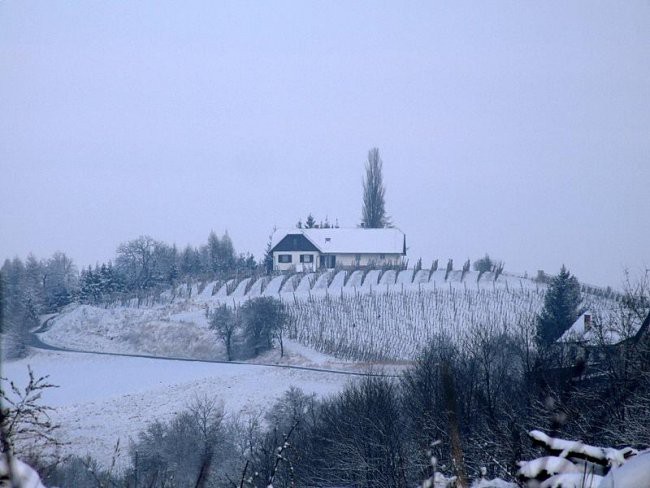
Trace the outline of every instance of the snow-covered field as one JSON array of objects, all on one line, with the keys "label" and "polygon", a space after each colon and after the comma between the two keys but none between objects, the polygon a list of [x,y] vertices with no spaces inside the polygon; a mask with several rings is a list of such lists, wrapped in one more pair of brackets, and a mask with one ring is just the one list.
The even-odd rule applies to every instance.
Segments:
[{"label": "snow-covered field", "polygon": [[[27,365],[31,366],[36,375],[49,375],[49,381],[60,387],[47,390],[43,396],[43,404],[55,407],[51,418],[62,426],[58,435],[66,444],[62,453],[80,455],[89,454],[105,465],[109,465],[118,438],[122,447],[122,454],[117,460],[119,467],[128,464],[128,443],[154,419],[168,420],[181,411],[197,396],[215,397],[222,401],[226,412],[231,415],[249,415],[266,409],[292,385],[306,392],[324,396],[337,392],[349,381],[354,381],[355,376],[249,364],[220,364],[44,351],[33,351],[28,358],[3,364],[3,376],[23,386],[27,381]],[[329,362],[330,358],[316,354],[314,358],[321,361],[321,366]],[[309,351],[299,350],[296,354]]]}]

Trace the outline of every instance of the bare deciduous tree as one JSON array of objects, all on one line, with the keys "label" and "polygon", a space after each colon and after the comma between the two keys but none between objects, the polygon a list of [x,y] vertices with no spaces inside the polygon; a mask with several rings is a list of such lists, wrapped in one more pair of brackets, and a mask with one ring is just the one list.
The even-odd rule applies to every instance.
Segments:
[{"label": "bare deciduous tree", "polygon": [[235,335],[241,324],[240,315],[238,311],[232,309],[225,305],[221,305],[213,311],[209,312],[208,316],[210,325],[210,329],[214,330],[222,341],[223,341],[226,348],[227,357],[228,361],[232,361],[233,357],[233,343]]},{"label": "bare deciduous tree", "polygon": [[[23,388],[19,388],[13,381],[9,382],[10,393],[0,387],[0,429],[2,437],[1,452],[8,456],[13,456],[15,452],[23,459],[31,463],[35,460],[45,461],[52,456],[56,461],[58,448],[63,445],[55,435],[60,426],[50,419],[49,414],[52,408],[41,404],[40,399],[44,390],[57,387],[47,381],[48,376],[37,377],[28,365],[29,383]],[[2,377],[3,382],[8,381]]]}]

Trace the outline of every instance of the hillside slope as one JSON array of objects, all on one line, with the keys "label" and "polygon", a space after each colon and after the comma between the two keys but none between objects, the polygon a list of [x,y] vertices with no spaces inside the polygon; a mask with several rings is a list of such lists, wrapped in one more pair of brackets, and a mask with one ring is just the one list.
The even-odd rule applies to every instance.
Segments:
[{"label": "hillside slope", "polygon": [[[261,296],[274,296],[286,303],[290,316],[286,336],[314,349],[345,359],[370,361],[385,360],[401,361],[414,359],[421,347],[434,336],[443,334],[460,341],[467,330],[492,324],[505,324],[511,327],[529,327],[543,303],[545,285],[517,276],[453,272],[408,269],[400,271],[346,271],[285,275],[217,284],[182,286],[147,301],[132,300],[126,305],[114,303],[102,306],[74,305],[50,321],[49,329],[40,336],[44,342],[62,347],[94,351],[106,351],[204,359],[225,359],[225,349],[208,328],[206,311],[221,304],[237,306],[250,299]],[[608,316],[615,308],[615,300],[585,293],[585,306],[594,313]]]}]

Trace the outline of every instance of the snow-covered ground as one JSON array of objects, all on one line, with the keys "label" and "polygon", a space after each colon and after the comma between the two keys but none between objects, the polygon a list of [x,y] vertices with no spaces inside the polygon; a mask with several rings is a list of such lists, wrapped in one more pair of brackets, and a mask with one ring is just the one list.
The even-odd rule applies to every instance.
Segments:
[{"label": "snow-covered ground", "polygon": [[[326,396],[341,390],[348,381],[354,381],[356,376],[249,364],[221,364],[44,351],[33,351],[29,357],[3,364],[3,375],[19,385],[26,385],[28,364],[37,375],[49,375],[49,381],[60,387],[47,390],[43,396],[43,404],[55,407],[51,418],[62,426],[58,434],[66,444],[62,453],[80,455],[89,454],[105,465],[109,465],[118,438],[122,447],[122,455],[117,459],[119,467],[128,464],[128,443],[154,419],[168,420],[181,411],[197,396],[215,397],[222,401],[226,412],[231,415],[246,415],[265,410],[291,386],[299,387],[305,392]],[[321,366],[329,363],[331,358],[315,353],[312,358],[320,362]],[[307,353],[305,364],[311,359]]]},{"label": "snow-covered ground", "polygon": [[87,305],[71,305],[62,314],[53,318],[49,324],[50,328],[42,334],[42,340],[48,344],[65,348],[106,352],[114,352],[160,356],[205,359],[225,359],[225,349],[217,339],[215,334],[208,329],[205,310],[200,303],[188,300],[167,304],[141,308],[122,307],[106,308]]}]

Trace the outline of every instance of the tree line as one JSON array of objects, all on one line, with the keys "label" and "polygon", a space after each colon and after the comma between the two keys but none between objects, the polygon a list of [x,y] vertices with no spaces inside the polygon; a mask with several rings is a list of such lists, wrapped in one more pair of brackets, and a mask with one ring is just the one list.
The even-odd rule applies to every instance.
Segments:
[{"label": "tree line", "polygon": [[206,244],[196,247],[189,245],[179,251],[175,245],[170,245],[145,235],[121,244],[117,247],[115,259],[106,263],[99,264],[81,271],[79,293],[81,301],[90,301],[98,299],[105,295],[117,292],[134,292],[175,285],[187,279],[229,279],[237,274],[250,273],[257,269],[257,263],[251,254],[237,254],[232,241],[226,232],[221,238],[211,231]]},{"label": "tree line", "polygon": [[40,260],[30,254],[24,262],[19,258],[7,259],[0,270],[0,330],[4,336],[3,352],[9,357],[22,354],[25,349],[27,332],[39,326],[39,315],[57,311],[74,300],[79,291],[79,278],[77,269],[72,260],[62,252],[58,252],[46,260]]},{"label": "tree line", "polygon": [[73,260],[63,252],[56,252],[48,259],[39,259],[30,253],[24,261],[18,257],[5,260],[0,270],[0,297],[1,331],[6,334],[7,353],[11,355],[21,354],[24,350],[27,332],[39,325],[39,316],[60,311],[64,307],[74,301],[93,304],[131,296],[154,290],[160,291],[188,280],[224,280],[257,272],[259,268],[255,258],[249,254],[238,254],[227,232],[220,237],[214,232],[210,232],[206,243],[197,247],[189,245],[182,250],[146,235],[123,243],[118,246],[113,260],[79,270]]}]

